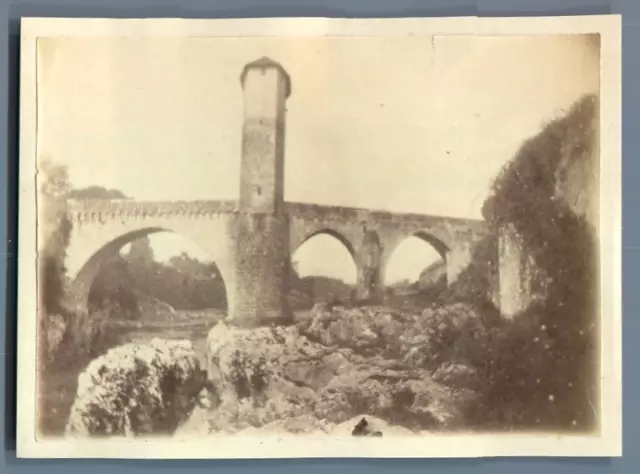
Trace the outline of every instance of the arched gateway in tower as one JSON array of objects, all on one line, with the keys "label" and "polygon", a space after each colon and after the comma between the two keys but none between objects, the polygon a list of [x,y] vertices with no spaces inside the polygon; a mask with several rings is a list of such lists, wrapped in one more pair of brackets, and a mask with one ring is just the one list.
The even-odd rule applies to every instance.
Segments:
[{"label": "arched gateway in tower", "polygon": [[[418,214],[396,213],[367,209],[289,202],[284,200],[286,102],[291,93],[291,81],[285,69],[277,62],[265,57],[246,65],[240,76],[244,99],[244,113],[239,201],[159,202],[127,201],[83,201],[70,203],[71,241],[65,262],[72,293],[80,304],[86,305],[91,284],[100,265],[127,243],[138,237],[161,231],[176,232],[192,240],[215,260],[225,282],[230,322],[246,327],[290,323],[293,318],[287,304],[290,257],[301,244],[320,232],[335,235],[349,249],[358,270],[356,296],[367,301],[375,301],[382,293],[384,268],[395,248],[406,238],[417,235],[437,244],[446,263],[447,280],[451,285],[471,260],[473,246],[487,234],[484,221]],[[503,280],[491,275],[495,283],[491,297],[513,315],[529,305],[526,289],[519,283],[514,286],[513,278]],[[512,255],[518,246],[509,246]],[[500,258],[500,274],[504,268]]]}]

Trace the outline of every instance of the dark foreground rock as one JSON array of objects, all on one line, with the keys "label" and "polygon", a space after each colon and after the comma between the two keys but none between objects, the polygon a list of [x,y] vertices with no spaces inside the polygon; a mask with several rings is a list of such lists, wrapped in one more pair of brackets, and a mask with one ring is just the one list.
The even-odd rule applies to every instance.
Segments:
[{"label": "dark foreground rock", "polygon": [[206,406],[210,399],[207,388],[206,372],[202,369],[190,342],[154,339],[148,344],[129,343],[115,348],[91,362],[85,371],[79,376],[77,392],[66,429],[67,436],[135,436],[155,434],[172,434],[189,416],[199,402]]},{"label": "dark foreground rock", "polygon": [[[429,430],[453,429],[464,425],[466,407],[474,401],[476,394],[473,389],[446,383],[448,377],[440,376],[442,382],[434,379],[433,370],[415,363],[409,355],[413,352],[426,352],[429,335],[415,329],[423,316],[383,314],[380,310],[363,309],[350,311],[348,318],[340,319],[335,312],[318,311],[310,321],[297,326],[242,329],[220,322],[209,332],[207,350],[209,376],[218,393],[220,402],[216,408],[195,413],[180,435],[246,433],[253,430],[309,434],[322,432],[333,433],[347,424],[343,431],[350,436],[363,417],[414,432]],[[471,374],[457,367],[446,372],[465,377]]]}]

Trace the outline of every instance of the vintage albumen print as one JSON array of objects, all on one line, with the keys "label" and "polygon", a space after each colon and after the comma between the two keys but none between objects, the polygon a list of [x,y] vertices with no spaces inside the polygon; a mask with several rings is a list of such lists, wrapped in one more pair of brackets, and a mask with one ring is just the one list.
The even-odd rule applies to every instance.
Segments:
[{"label": "vintage albumen print", "polygon": [[263,20],[203,21],[27,20],[23,36],[22,169],[20,293],[20,455],[35,457],[397,457],[531,455],[616,455],[620,454],[619,163],[619,20],[616,16],[566,19],[500,20]]}]

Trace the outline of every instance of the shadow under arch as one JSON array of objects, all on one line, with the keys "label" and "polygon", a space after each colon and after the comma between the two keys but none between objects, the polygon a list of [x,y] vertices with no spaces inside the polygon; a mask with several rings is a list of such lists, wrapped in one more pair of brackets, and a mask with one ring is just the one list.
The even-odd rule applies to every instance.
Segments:
[{"label": "shadow under arch", "polygon": [[419,230],[403,237],[393,244],[387,251],[382,264],[381,274],[383,287],[389,286],[388,277],[389,264],[401,246],[412,239],[417,239],[421,241],[430,248],[432,248],[440,257],[445,269],[445,276],[446,274],[446,267],[447,257],[450,251],[450,247],[440,239],[428,231]]},{"label": "shadow under arch", "polygon": [[222,282],[225,304],[227,313],[232,310],[233,298],[231,289],[232,279],[231,268],[215,255],[211,255],[201,244],[186,233],[176,231],[168,227],[146,227],[125,233],[102,244],[84,263],[76,274],[71,279],[69,287],[69,296],[76,308],[87,311],[89,307],[89,297],[96,278],[102,269],[120,255],[120,251],[127,245],[146,237],[156,234],[165,233],[180,236],[198,246],[204,253],[208,253],[216,267]]}]

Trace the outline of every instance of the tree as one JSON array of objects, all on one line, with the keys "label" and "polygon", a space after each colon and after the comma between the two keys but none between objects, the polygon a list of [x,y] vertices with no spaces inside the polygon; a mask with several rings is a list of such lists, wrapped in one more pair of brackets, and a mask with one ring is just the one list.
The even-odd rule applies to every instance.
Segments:
[{"label": "tree", "polygon": [[148,236],[147,236],[134,240],[130,245],[130,249],[127,256],[128,261],[137,265],[151,265],[155,260],[153,249]]},{"label": "tree", "polygon": [[125,259],[118,255],[102,268],[96,277],[89,293],[89,308],[92,313],[101,311],[111,319],[135,319],[140,316],[138,296],[136,292],[136,282],[129,264]]},{"label": "tree", "polygon": [[65,271],[64,262],[70,237],[71,225],[67,215],[66,197],[70,189],[67,168],[45,158],[39,167],[38,177],[41,182],[39,189],[38,237],[39,245],[39,251],[38,260],[40,269],[41,287],[40,297],[43,310],[47,313],[61,312],[65,283]]},{"label": "tree", "polygon": [[[567,195],[570,188],[563,188],[563,170],[574,168],[592,170],[597,162],[598,97],[588,96],[577,102],[566,115],[550,122],[536,135],[524,143],[514,157],[503,169],[493,183],[492,192],[482,210],[496,237],[500,226],[509,225],[517,230],[529,258],[530,281],[536,298],[526,311],[512,320],[500,322],[483,358],[474,364],[484,372],[487,381],[484,406],[478,413],[484,423],[491,418],[503,427],[574,428],[582,429],[593,427],[598,420],[593,405],[597,405],[598,383],[598,352],[599,284],[597,235],[587,218]],[[480,246],[473,264],[459,277],[454,286],[483,287],[488,270],[482,267],[489,261],[489,245]],[[588,183],[582,182],[592,173],[579,173],[570,178],[573,186],[588,191]]]},{"label": "tree", "polygon": [[130,199],[124,193],[116,189],[109,189],[99,186],[91,186],[83,188],[70,190],[67,195],[69,199],[103,199],[107,200],[114,199]]},{"label": "tree", "polygon": [[190,274],[198,274],[201,270],[202,264],[196,259],[190,257],[186,252],[180,253],[182,254],[171,257],[168,262],[169,266],[181,273]]}]

